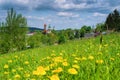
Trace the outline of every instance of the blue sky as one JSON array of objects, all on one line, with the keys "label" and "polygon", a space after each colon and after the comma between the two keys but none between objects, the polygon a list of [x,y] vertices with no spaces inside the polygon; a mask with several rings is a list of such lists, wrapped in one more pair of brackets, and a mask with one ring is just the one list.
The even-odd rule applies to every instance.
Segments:
[{"label": "blue sky", "polygon": [[71,28],[75,29],[75,28],[79,29],[82,27],[80,26],[87,25],[94,26],[98,23],[100,23],[104,22],[108,14],[114,10],[114,9],[118,9],[120,12],[120,0],[0,0],[0,22],[5,20],[5,18],[7,14],[7,10],[11,8],[13,8],[18,12],[16,13],[20,13],[27,18],[28,24],[30,26],[34,27],[43,28],[43,24],[46,23],[46,24],[51,26],[55,26],[55,29],[62,29]]}]

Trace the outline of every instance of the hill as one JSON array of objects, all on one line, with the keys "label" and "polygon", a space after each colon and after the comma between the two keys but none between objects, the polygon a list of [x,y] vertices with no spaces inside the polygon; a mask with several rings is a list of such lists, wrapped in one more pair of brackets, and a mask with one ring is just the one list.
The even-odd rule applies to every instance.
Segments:
[{"label": "hill", "polygon": [[33,27],[28,27],[28,29],[30,32],[39,31],[43,31],[44,29]]},{"label": "hill", "polygon": [[119,80],[120,70],[120,35],[117,33],[113,33],[115,34],[104,35],[103,38],[103,42],[101,45],[99,42],[99,37],[89,39],[85,39],[79,40],[70,41],[67,43],[60,45],[56,45],[43,47],[41,48],[31,49],[24,51],[6,54],[0,56],[0,79],[3,80],[29,80],[27,79],[34,80],[59,80]]}]

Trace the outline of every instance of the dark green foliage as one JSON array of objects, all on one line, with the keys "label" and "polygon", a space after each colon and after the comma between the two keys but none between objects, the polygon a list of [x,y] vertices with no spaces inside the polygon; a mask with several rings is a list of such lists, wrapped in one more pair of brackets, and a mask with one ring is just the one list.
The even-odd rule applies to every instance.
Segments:
[{"label": "dark green foliage", "polygon": [[100,23],[96,25],[96,29],[94,29],[98,32],[106,30],[108,28],[106,28],[104,23]]},{"label": "dark green foliage", "polygon": [[83,26],[80,30],[80,36],[81,38],[84,37],[85,33],[85,28]]},{"label": "dark green foliage", "polygon": [[66,38],[62,33],[59,37],[58,42],[60,44],[65,43],[66,42]]},{"label": "dark green foliage", "polygon": [[41,38],[42,34],[40,32],[36,32],[34,35],[30,36],[28,36],[28,42],[27,40],[28,45],[27,43],[28,48],[31,48],[40,47],[42,43],[41,42]]},{"label": "dark green foliage", "polygon": [[10,10],[9,10],[7,14],[6,21],[2,23],[2,28],[1,26],[0,30],[1,28],[0,33],[2,36],[0,36],[1,40],[0,48],[1,46],[2,48],[0,50],[2,53],[12,52],[13,51],[22,50],[26,48],[26,41],[25,37],[26,39],[27,27],[27,22],[25,18],[26,17],[24,17],[20,14],[16,14],[16,12],[12,9]]},{"label": "dark green foliage", "polygon": [[75,30],[75,38],[80,38],[80,30]]},{"label": "dark green foliage", "polygon": [[106,26],[108,30],[112,30],[119,31],[120,29],[120,14],[116,8],[112,13],[109,14],[105,22]]},{"label": "dark green foliage", "polygon": [[67,29],[66,32],[68,36],[69,40],[73,40],[74,38],[74,30],[70,29]]}]

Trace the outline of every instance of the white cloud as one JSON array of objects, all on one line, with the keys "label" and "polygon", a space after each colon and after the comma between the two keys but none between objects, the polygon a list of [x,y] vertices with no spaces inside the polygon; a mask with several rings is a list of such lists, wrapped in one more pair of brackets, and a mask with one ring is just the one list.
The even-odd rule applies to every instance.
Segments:
[{"label": "white cloud", "polygon": [[58,16],[69,17],[80,17],[78,16],[80,15],[69,12],[58,12],[57,16],[58,14]]},{"label": "white cloud", "polygon": [[20,3],[27,4],[31,1],[29,0],[15,0]]},{"label": "white cloud", "polygon": [[94,15],[92,16],[99,17],[97,16],[104,17],[106,16],[106,14],[96,12],[92,14]]},{"label": "white cloud", "polygon": [[26,18],[31,19],[38,20],[42,20],[42,21],[46,19],[43,17],[31,16],[26,16]]}]

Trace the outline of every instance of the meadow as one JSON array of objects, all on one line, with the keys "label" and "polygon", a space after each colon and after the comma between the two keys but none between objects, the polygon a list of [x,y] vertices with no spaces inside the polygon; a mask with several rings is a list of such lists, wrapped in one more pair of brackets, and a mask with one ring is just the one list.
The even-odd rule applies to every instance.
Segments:
[{"label": "meadow", "polygon": [[99,36],[95,38],[86,39],[69,41],[67,43],[59,45],[46,46],[39,48],[31,49],[23,51],[12,53],[4,54],[0,55],[0,80],[120,80],[120,33],[110,33],[112,34],[104,35],[103,37],[103,41],[101,45],[99,42]]}]

